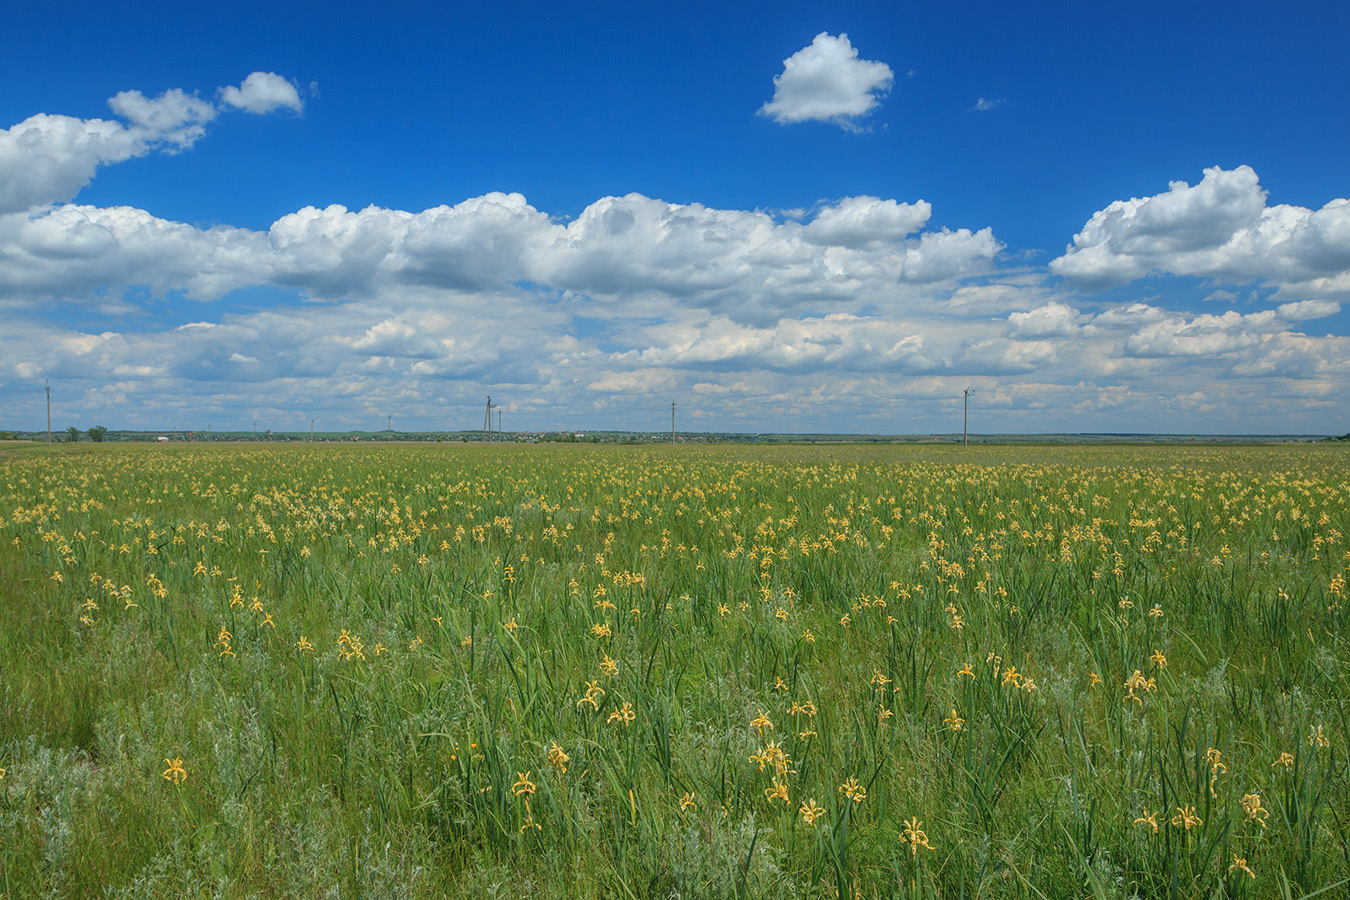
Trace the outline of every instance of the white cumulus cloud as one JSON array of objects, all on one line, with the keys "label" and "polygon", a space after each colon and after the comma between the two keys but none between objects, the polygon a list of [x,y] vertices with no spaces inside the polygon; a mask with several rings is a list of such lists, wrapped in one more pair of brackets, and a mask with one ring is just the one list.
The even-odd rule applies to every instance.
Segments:
[{"label": "white cumulus cloud", "polygon": [[295,86],[282,76],[269,72],[255,71],[247,76],[239,87],[230,86],[220,89],[221,101],[227,106],[258,114],[264,114],[277,109],[289,109],[298,113],[302,111],[303,104]]},{"label": "white cumulus cloud", "polygon": [[902,278],[907,281],[923,283],[937,282],[975,274],[982,269],[988,270],[988,264],[1004,247],[994,236],[991,228],[986,227],[977,231],[963,229],[928,232],[921,235],[916,245],[906,248]]},{"label": "white cumulus cloud", "polygon": [[875,108],[893,84],[894,76],[890,67],[882,62],[861,59],[845,33],[835,37],[823,32],[815,37],[811,44],[784,60],[784,71],[774,78],[775,91],[772,99],[760,108],[759,114],[768,116],[781,124],[814,120],[830,122],[846,127]]},{"label": "white cumulus cloud", "polygon": [[[175,153],[189,148],[205,134],[206,126],[219,115],[217,106],[177,87],[151,98],[136,90],[121,91],[108,100],[110,109],[123,121],[37,114],[0,132],[0,215],[70,200],[90,181],[100,166],[118,163],[157,150]],[[252,112],[264,112],[277,108],[302,109],[299,97],[292,84],[271,73],[255,72],[248,76],[240,88],[225,88],[220,91],[225,104]]]},{"label": "white cumulus cloud", "polygon": [[1290,322],[1310,320],[1333,316],[1340,312],[1341,307],[1339,303],[1332,301],[1317,299],[1310,299],[1282,304],[1276,310],[1281,317]]},{"label": "white cumulus cloud", "polygon": [[[1202,183],[1112,205],[1092,217],[1054,268],[1009,263],[990,228],[934,228],[930,203],[851,195],[789,214],[664,201],[638,193],[598,198],[572,220],[559,221],[518,194],[494,192],[423,210],[305,206],[262,230],[172,222],[136,208],[64,204],[102,166],[150,152],[186,149],[221,110],[301,109],[268,73],[255,73],[211,104],[178,90],[152,98],[127,90],[110,101],[117,121],[39,115],[0,133],[0,395],[21,397],[14,416],[36,423],[42,414],[32,383],[50,376],[68,414],[123,427],[257,421],[260,427],[383,427],[388,408],[405,409],[409,427],[474,427],[489,392],[519,428],[664,426],[662,408],[678,397],[683,416],[738,430],[959,429],[962,390],[975,387],[980,427],[1027,431],[1162,429],[1316,430],[1339,414],[1350,383],[1349,337],[1298,333],[1305,321],[1343,330],[1350,203],[1335,199],[1318,210],[1270,205],[1251,169],[1208,170]],[[1118,283],[1156,272],[1200,276],[1216,300],[1277,296],[1267,309],[1196,316],[1155,295],[1105,307],[1079,293],[1071,275],[1090,283]],[[197,305],[185,320],[182,299],[224,302]]]},{"label": "white cumulus cloud", "polygon": [[272,264],[265,235],[224,225],[205,229],[159,218],[132,207],[101,208],[69,203],[35,218],[17,214],[0,217],[0,289],[11,297],[44,297],[84,301],[111,289],[119,293],[132,285],[145,285],[158,295],[177,289],[194,299],[212,300],[232,290],[268,281]]},{"label": "white cumulus cloud", "polygon": [[132,133],[146,142],[161,142],[177,150],[188,148],[205,133],[205,125],[216,117],[216,109],[211,103],[177,89],[172,89],[155,98],[147,98],[140,91],[132,90],[120,92],[109,100],[109,106],[116,114],[130,122]]},{"label": "white cumulus cloud", "polygon": [[1114,202],[1093,215],[1062,255],[1050,263],[1051,272],[1090,286],[1116,286],[1154,273],[1206,277],[1232,284],[1262,282],[1278,285],[1280,296],[1307,297],[1311,295],[1350,297],[1350,200],[1334,199],[1318,210],[1289,205],[1267,206],[1267,194],[1250,166],[1233,169],[1207,168],[1199,185],[1173,182],[1163,194]]},{"label": "white cumulus cloud", "polygon": [[1139,357],[1206,357],[1224,354],[1254,346],[1260,342],[1262,333],[1272,331],[1277,324],[1275,312],[1267,310],[1245,316],[1231,310],[1220,316],[1201,315],[1188,320],[1180,316],[1172,316],[1145,326],[1126,340],[1124,347],[1126,354]]},{"label": "white cumulus cloud", "polygon": [[109,100],[109,106],[127,123],[101,119],[81,119],[61,115],[37,114],[0,132],[0,214],[25,211],[33,207],[72,199],[92,178],[98,167],[141,156],[157,148],[175,152],[189,147],[204,134],[205,127],[215,116],[214,106],[174,88],[155,98],[147,98],[138,91],[122,91]]},{"label": "white cumulus cloud", "polygon": [[897,241],[922,228],[931,217],[931,205],[922,199],[912,204],[866,196],[846,198],[819,211],[806,229],[805,236],[808,241],[854,248],[870,247],[889,241]]},{"label": "white cumulus cloud", "polygon": [[1075,334],[1080,328],[1081,315],[1078,310],[1057,301],[1053,301],[1026,312],[1013,312],[1008,316],[1009,333],[1021,337],[1068,336]]},{"label": "white cumulus cloud", "polygon": [[657,314],[672,301],[761,325],[810,309],[860,312],[879,304],[895,309],[949,283],[990,272],[1002,247],[989,228],[923,231],[930,205],[856,196],[823,206],[809,222],[779,221],[764,212],[670,203],[638,194],[598,199],[566,226],[555,222],[520,195],[495,192],[415,213],[381,208],[307,207],[278,219],[266,232],[220,226],[207,229],[162,219],[131,207],[99,208],[71,203],[39,214],[0,216],[0,287],[17,297],[58,297],[68,301],[90,301],[142,285],[158,296],[182,290],[189,299],[212,300],[238,288],[267,284],[295,289],[312,299],[341,300],[402,288],[436,292],[502,291],[524,281],[604,310],[604,316]]}]

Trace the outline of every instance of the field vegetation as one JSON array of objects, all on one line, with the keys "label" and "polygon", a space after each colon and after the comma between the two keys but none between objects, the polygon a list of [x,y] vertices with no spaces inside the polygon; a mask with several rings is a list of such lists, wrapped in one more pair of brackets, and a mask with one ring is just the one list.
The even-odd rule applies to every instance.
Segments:
[{"label": "field vegetation", "polygon": [[1296,897],[1345,892],[1350,862],[1350,647],[1346,646],[1350,452],[1336,445],[1256,447],[694,447],[79,444],[0,458],[0,897],[151,897]]}]

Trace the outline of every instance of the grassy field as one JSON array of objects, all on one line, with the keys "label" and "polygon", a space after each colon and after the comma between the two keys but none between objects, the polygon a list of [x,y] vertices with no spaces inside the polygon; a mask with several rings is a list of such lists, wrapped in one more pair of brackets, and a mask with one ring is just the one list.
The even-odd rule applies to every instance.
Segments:
[{"label": "grassy field", "polygon": [[1350,509],[1350,451],[1332,447],[956,447],[220,446],[70,445],[0,458],[0,897],[43,897],[1272,897],[1340,894],[1350,867],[1350,675],[1345,580]]}]

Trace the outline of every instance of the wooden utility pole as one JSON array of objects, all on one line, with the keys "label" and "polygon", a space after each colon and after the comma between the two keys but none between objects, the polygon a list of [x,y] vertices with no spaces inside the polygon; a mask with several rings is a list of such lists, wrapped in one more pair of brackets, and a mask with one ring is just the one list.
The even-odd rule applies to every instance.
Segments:
[{"label": "wooden utility pole", "polygon": [[392,434],[392,417],[390,414],[387,418],[387,434],[391,436]]},{"label": "wooden utility pole", "polygon": [[671,428],[671,442],[673,446],[676,442],[675,413],[676,405],[674,401],[672,401],[671,408],[672,423]]},{"label": "wooden utility pole", "polygon": [[314,438],[314,425],[315,421],[312,417],[311,422],[311,443]]},{"label": "wooden utility pole", "polygon": [[963,446],[968,446],[968,400],[970,389],[966,388],[964,392],[964,404],[963,427]]},{"label": "wooden utility pole", "polygon": [[50,387],[49,380],[44,380],[46,387],[47,414],[47,444],[49,450],[51,446],[51,416]]}]

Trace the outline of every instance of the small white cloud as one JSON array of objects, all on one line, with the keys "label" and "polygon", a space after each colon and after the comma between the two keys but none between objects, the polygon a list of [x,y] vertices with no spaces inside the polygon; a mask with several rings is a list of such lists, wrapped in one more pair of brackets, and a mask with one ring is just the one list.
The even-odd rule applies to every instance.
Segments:
[{"label": "small white cloud", "polygon": [[1027,311],[1045,302],[1045,290],[1038,280],[1011,276],[998,282],[964,285],[955,289],[945,303],[946,310],[961,316],[993,316],[1013,311]]},{"label": "small white cloud", "polygon": [[762,106],[758,112],[782,124],[813,120],[830,122],[851,129],[853,121],[873,110],[894,82],[893,72],[885,63],[860,59],[845,33],[834,37],[823,31],[806,47],[784,60],[784,71],[774,78],[775,91],[773,99]]},{"label": "small white cloud", "polygon": [[1267,310],[1243,316],[1232,309],[1220,316],[1204,314],[1188,320],[1181,316],[1170,316],[1144,326],[1124,342],[1125,355],[1142,358],[1203,357],[1228,354],[1255,346],[1261,342],[1262,336],[1280,328],[1274,312]]},{"label": "small white cloud", "polygon": [[180,149],[189,147],[206,132],[204,126],[215,118],[216,111],[212,104],[178,89],[172,89],[153,99],[146,98],[141,92],[134,90],[120,92],[107,102],[115,113],[132,123],[134,132],[138,132],[146,141],[161,141]]},{"label": "small white cloud", "polygon": [[916,246],[909,247],[905,252],[901,279],[909,282],[928,283],[969,276],[992,268],[992,260],[1003,248],[1003,244],[995,238],[991,228],[987,227],[974,232],[964,228],[953,231],[945,228],[941,231],[923,233]]},{"label": "small white cloud", "polygon": [[1167,313],[1162,309],[1143,302],[1136,301],[1124,306],[1108,309],[1094,318],[1092,323],[1104,327],[1135,327],[1159,322],[1167,317]]},{"label": "small white cloud", "polygon": [[225,87],[220,90],[221,101],[228,106],[256,114],[264,114],[281,108],[302,112],[303,104],[296,88],[290,81],[274,73],[255,71],[249,75],[239,87]]},{"label": "small white cloud", "polygon": [[821,210],[806,228],[804,235],[807,240],[814,243],[860,248],[874,247],[899,240],[923,227],[931,216],[931,205],[922,199],[912,204],[866,196],[846,198]]},{"label": "small white cloud", "polygon": [[1022,337],[1072,336],[1080,329],[1079,320],[1082,318],[1078,310],[1055,300],[1029,311],[1011,313],[1008,318],[1010,335]]},{"label": "small white cloud", "polygon": [[1319,298],[1281,304],[1277,309],[1278,314],[1287,321],[1299,321],[1330,317],[1339,313],[1341,308],[1339,303]]},{"label": "small white cloud", "polygon": [[995,99],[989,99],[980,96],[972,109],[976,111],[989,111],[1002,105],[1006,102],[1003,98]]}]

